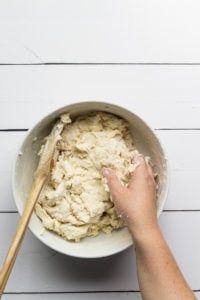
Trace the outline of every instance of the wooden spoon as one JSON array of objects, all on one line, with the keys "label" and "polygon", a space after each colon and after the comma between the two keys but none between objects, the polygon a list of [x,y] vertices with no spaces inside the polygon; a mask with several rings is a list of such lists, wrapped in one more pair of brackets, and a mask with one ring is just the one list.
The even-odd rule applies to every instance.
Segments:
[{"label": "wooden spoon", "polygon": [[65,124],[59,120],[55,125],[47,139],[42,151],[37,169],[35,173],[35,177],[33,185],[28,199],[14,236],[9,249],[1,270],[0,275],[0,297],[1,297],[5,288],[8,279],[15,261],[22,242],[29,222],[31,216],[38,198],[40,194],[46,180],[53,166],[55,149],[57,143],[60,138],[61,133]]}]

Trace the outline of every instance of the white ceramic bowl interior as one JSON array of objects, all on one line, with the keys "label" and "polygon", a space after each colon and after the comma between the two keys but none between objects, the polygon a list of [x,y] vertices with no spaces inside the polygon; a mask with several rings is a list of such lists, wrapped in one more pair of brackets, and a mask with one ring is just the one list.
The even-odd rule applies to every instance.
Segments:
[{"label": "white ceramic bowl interior", "polygon": [[[13,179],[13,189],[15,201],[20,215],[22,213],[33,182],[33,175],[38,163],[38,152],[45,136],[49,134],[56,119],[64,112],[69,112],[72,119],[77,116],[93,111],[103,111],[112,113],[123,118],[129,122],[136,146],[140,152],[151,157],[159,176],[158,204],[157,215],[159,216],[163,208],[167,196],[168,184],[168,166],[164,150],[155,134],[143,120],[133,113],[121,107],[112,104],[100,102],[82,102],[65,106],[53,112],[37,123],[33,129],[28,132],[18,153],[14,168]],[[132,244],[132,240],[127,228],[125,228],[115,231],[109,236],[103,233],[96,237],[92,238],[85,238],[78,243],[67,241],[52,232],[45,229],[37,216],[33,213],[29,226],[34,235],[46,245],[59,252],[76,257],[89,258],[94,258],[108,256],[119,252],[127,248]]]}]

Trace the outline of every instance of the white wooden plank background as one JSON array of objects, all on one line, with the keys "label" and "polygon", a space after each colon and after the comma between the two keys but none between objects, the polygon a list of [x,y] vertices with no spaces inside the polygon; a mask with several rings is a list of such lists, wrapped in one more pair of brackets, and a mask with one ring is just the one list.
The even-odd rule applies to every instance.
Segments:
[{"label": "white wooden plank background", "polygon": [[[131,291],[138,290],[134,251],[132,247],[120,254],[105,258],[92,260],[72,258],[55,252],[44,245],[39,241],[28,231],[26,237],[18,257],[6,288],[6,292],[33,292],[73,292],[116,291]],[[191,286],[195,290],[199,290],[200,282],[200,268],[199,270],[200,258],[199,251],[200,245],[200,241],[195,234],[200,225],[200,212],[164,212],[160,219],[160,224],[166,238],[186,278]],[[0,229],[1,244],[0,253],[0,264],[7,250],[12,235],[17,223],[18,217],[16,213],[2,213],[0,216],[0,224],[2,225]]]},{"label": "white wooden plank background", "polygon": [[[181,66],[183,72],[180,71],[180,67],[167,67],[170,74],[166,75],[164,66],[142,66],[142,70],[138,81],[137,66],[128,66],[131,70],[131,74],[135,74],[135,88],[131,90],[131,80],[125,84],[125,79],[123,83],[121,93],[129,88],[129,100],[122,101],[121,96],[117,103],[128,107],[135,111],[146,113],[146,119],[152,119],[155,128],[162,128],[166,130],[155,130],[165,146],[171,166],[171,186],[168,199],[165,208],[168,212],[170,218],[162,227],[164,231],[169,229],[169,224],[172,224],[173,230],[167,232],[171,247],[181,267],[193,289],[198,291],[200,286],[199,262],[200,258],[196,236],[190,234],[199,227],[199,196],[198,181],[200,168],[198,151],[200,130],[194,130],[191,125],[191,111],[196,115],[196,121],[199,122],[198,115],[198,106],[188,101],[180,119],[180,113],[176,119],[174,111],[181,110],[183,102],[175,100],[175,110],[173,106],[173,90],[180,92],[183,98],[184,94],[180,85],[184,83],[183,76],[189,87],[194,86],[193,96],[198,97],[198,84],[194,82],[195,72],[195,67],[197,71],[196,82],[198,81],[199,66]],[[70,258],[66,258],[58,254],[54,257],[55,253],[43,246],[32,236],[26,240],[22,249],[22,253],[19,257],[7,288],[9,293],[63,292],[112,291],[127,291],[138,289],[132,251],[129,250],[121,254],[117,258],[109,258],[105,262],[106,267],[111,269],[109,276],[103,279],[98,277],[96,282],[90,282],[100,267],[100,276],[102,276],[101,262],[92,263],[87,270],[87,279],[82,281],[80,269],[85,269],[85,263]],[[67,103],[63,98],[60,103],[48,101],[52,82],[56,77],[61,79],[61,83],[58,79],[54,87],[59,91],[59,87],[69,100],[68,91],[65,87],[65,81],[62,81],[62,73],[67,74],[70,81],[69,86],[74,85],[81,81],[88,69],[93,69],[89,77],[88,73],[88,86],[85,91],[89,91],[89,79],[92,78],[94,86],[98,85],[99,76],[94,74],[99,74],[99,66],[95,69],[90,66],[78,66],[79,70],[74,70],[72,66],[48,66],[48,71],[42,66],[8,66],[0,68],[2,83],[1,95],[0,99],[4,99],[1,104],[1,128],[28,128],[41,115],[54,108],[51,103],[56,104],[55,107]],[[8,229],[5,223],[2,227],[4,234],[0,234],[1,239],[0,245],[4,245],[2,250],[1,260],[4,256],[16,224],[16,214],[10,213],[16,210],[11,193],[11,169],[15,154],[26,132],[2,131],[0,137],[1,188],[4,196],[0,203],[0,211],[9,213],[0,215],[6,222],[10,219]],[[142,80],[148,72],[161,74],[162,79],[157,75],[161,95],[162,84],[166,84],[165,89],[171,96],[168,105],[165,101],[165,106],[170,114],[164,114],[164,110],[155,113],[157,107],[162,108],[162,104],[159,100],[147,102],[147,94],[152,100],[157,86],[150,88],[150,82],[148,92],[144,93],[142,104],[136,97],[134,103],[130,100],[137,89],[144,90],[145,82],[142,86]],[[105,80],[101,81],[101,92],[106,94],[108,87],[111,94],[115,94],[115,88],[122,77],[118,68],[118,78],[114,77],[110,87]],[[116,66],[102,66],[101,79],[114,73]],[[60,267],[64,262],[68,271],[60,281]],[[169,80],[170,76],[175,77],[175,72],[177,77],[182,76],[179,82],[179,88],[174,84],[174,80]],[[53,268],[44,270],[49,263],[49,258],[53,257]],[[191,221],[192,231],[181,237],[181,231],[185,233]],[[42,92],[45,99],[43,112],[40,106]],[[19,98],[26,99],[21,102],[27,105],[21,106],[23,110],[19,111]],[[185,240],[189,241],[190,248],[185,251],[180,247],[185,247]],[[28,112],[28,116],[21,127],[20,121]],[[93,88],[94,100],[100,89]],[[124,77],[131,78],[126,66]],[[188,258],[188,253],[193,257],[192,264]],[[76,76],[70,78],[70,73],[76,72]],[[40,77],[42,81],[38,80],[38,67],[40,72]],[[27,69],[30,76],[35,80],[30,80],[27,75]],[[174,122],[175,126],[169,125],[169,120]],[[22,282],[23,274],[26,274],[26,280]],[[181,230],[175,231],[179,223]],[[116,265],[114,272],[111,266]],[[51,278],[52,269],[55,274]],[[184,214],[181,210],[188,210]],[[162,122],[165,118],[165,127]],[[125,71],[123,65],[121,72]],[[190,210],[198,210],[196,213]],[[181,227],[184,222],[185,228]],[[113,297],[109,292],[108,296]],[[5,111],[5,107],[10,110]],[[195,252],[190,250],[195,248]],[[38,274],[43,274],[39,278]],[[187,120],[186,115],[190,116]],[[199,128],[197,123],[195,127]],[[170,210],[179,210],[175,212]],[[19,84],[22,80],[23,84]]]},{"label": "white wooden plank background", "polygon": [[73,65],[46,66],[1,66],[0,71],[1,84],[0,95],[0,128],[27,128],[46,114],[54,109],[74,101],[100,100],[115,103],[130,108],[150,123],[153,128],[200,128],[200,66],[167,66],[163,65],[159,66],[135,66],[131,65],[121,66],[100,65],[96,66],[84,65],[85,66]]},{"label": "white wooden plank background", "polygon": [[[200,145],[200,22],[199,14],[200,6],[199,0],[150,0],[42,0],[1,0],[0,5],[0,187],[1,194],[0,203],[0,267],[7,250],[14,230],[19,219],[13,199],[11,187],[11,172],[15,154],[26,132],[12,130],[30,128],[35,122],[52,110],[74,101],[102,100],[125,106],[140,115],[153,127],[166,148],[171,168],[171,184],[165,210],[160,219],[160,226],[186,278],[200,300],[200,241],[198,237],[198,230],[200,226],[200,193],[199,189],[200,167],[199,149]],[[85,260],[64,256],[53,251],[42,244],[28,231],[6,289],[5,300],[24,299],[32,300],[43,299],[93,299],[98,300],[111,299],[141,299],[136,278],[134,250],[131,248],[117,255],[99,260]]]},{"label": "white wooden plank background", "polygon": [[199,16],[200,4],[199,0],[150,0],[72,0],[36,0],[32,1],[20,0],[1,0],[0,19],[0,34],[1,38],[0,49],[0,62],[7,63],[80,62],[129,62],[143,63],[150,62],[195,63],[200,61],[200,46],[199,33],[200,21]]}]

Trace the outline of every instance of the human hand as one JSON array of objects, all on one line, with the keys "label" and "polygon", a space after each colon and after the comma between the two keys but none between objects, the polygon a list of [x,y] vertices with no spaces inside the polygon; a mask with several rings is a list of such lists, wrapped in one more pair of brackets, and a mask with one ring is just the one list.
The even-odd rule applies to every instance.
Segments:
[{"label": "human hand", "polygon": [[139,156],[137,159],[138,165],[133,173],[131,178],[127,187],[123,186],[116,175],[114,171],[110,169],[104,169],[103,174],[107,181],[111,194],[114,204],[119,215],[124,219],[134,237],[136,232],[141,232],[152,227],[152,226],[157,225],[156,206],[156,185],[150,165],[146,162],[142,156]]}]

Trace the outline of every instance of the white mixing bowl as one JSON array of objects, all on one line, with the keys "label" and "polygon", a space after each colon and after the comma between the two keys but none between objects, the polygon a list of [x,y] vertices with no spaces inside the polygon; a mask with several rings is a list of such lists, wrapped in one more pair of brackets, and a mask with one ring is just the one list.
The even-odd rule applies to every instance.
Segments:
[{"label": "white mixing bowl", "polygon": [[[153,131],[143,120],[133,113],[121,107],[112,104],[100,102],[81,102],[68,105],[57,110],[45,117],[35,125],[33,129],[29,130],[18,153],[14,169],[13,178],[13,189],[15,201],[20,215],[22,213],[33,182],[33,175],[38,163],[39,158],[37,154],[43,141],[43,138],[49,134],[56,119],[64,112],[69,112],[72,118],[90,111],[103,111],[112,113],[123,118],[129,122],[136,146],[140,152],[151,157],[159,176],[158,204],[157,215],[159,216],[163,208],[167,196],[168,184],[168,167],[166,157],[163,149],[158,139]],[[109,236],[103,233],[96,237],[91,237],[85,238],[78,243],[67,241],[56,234],[44,228],[39,218],[33,213],[29,226],[34,235],[46,245],[59,252],[76,257],[89,258],[94,258],[108,256],[119,252],[127,248],[132,245],[132,240],[127,228],[125,228],[115,231]]]}]

